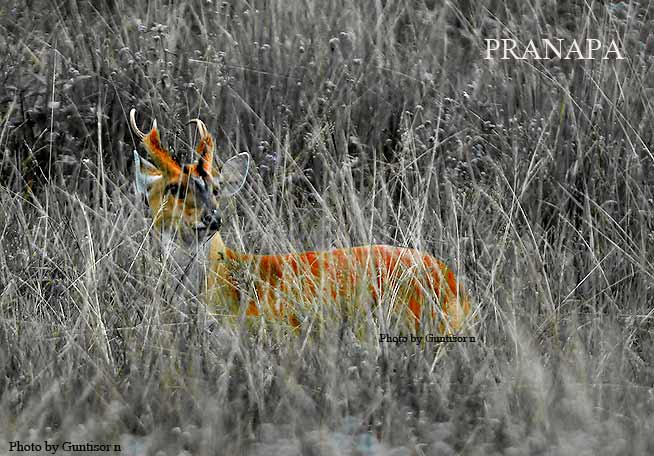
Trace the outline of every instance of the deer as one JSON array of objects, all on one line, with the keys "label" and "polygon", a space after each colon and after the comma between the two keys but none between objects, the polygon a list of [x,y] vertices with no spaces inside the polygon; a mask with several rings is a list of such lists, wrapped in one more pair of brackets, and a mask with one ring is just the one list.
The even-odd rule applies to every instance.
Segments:
[{"label": "deer", "polygon": [[432,321],[441,333],[453,334],[462,329],[470,310],[470,300],[462,284],[446,264],[433,256],[412,248],[377,244],[327,250],[276,254],[257,254],[243,253],[226,246],[220,233],[223,222],[220,203],[234,196],[244,187],[250,164],[250,155],[245,152],[233,156],[219,166],[214,163],[215,140],[201,119],[193,119],[186,125],[195,124],[199,138],[196,148],[197,161],[181,165],[162,144],[156,120],[148,133],[142,132],[136,124],[136,112],[133,108],[130,112],[130,126],[140,141],[150,160],[143,158],[134,150],[136,190],[146,196],[155,230],[189,251],[201,250],[206,261],[202,287],[203,301],[212,311],[243,318],[268,318],[284,321],[294,328],[300,328],[311,313],[306,310],[327,303],[340,303],[343,311],[356,312],[358,307],[378,315],[398,315],[402,330],[419,332],[423,322]]}]

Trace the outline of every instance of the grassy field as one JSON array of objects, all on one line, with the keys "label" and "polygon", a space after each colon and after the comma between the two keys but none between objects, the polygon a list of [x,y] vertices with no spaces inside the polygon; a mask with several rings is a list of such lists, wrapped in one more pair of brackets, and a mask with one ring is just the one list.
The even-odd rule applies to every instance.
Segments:
[{"label": "grassy field", "polygon": [[[464,1],[246,1],[2,0],[0,10],[0,451],[9,452],[11,441],[24,445],[68,442],[119,445],[124,455],[620,455],[654,455],[653,183],[654,8],[646,2]],[[464,335],[476,335],[477,342],[425,345],[379,343],[380,325],[363,310],[326,319],[318,332],[305,327],[298,335],[276,322],[240,326],[210,314],[162,253],[151,230],[150,211],[134,190],[132,152],[139,144],[129,129],[127,113],[135,106],[144,121],[156,117],[168,144],[182,162],[192,159],[190,118],[201,117],[215,135],[221,161],[246,150],[254,160],[245,190],[225,208],[223,236],[231,247],[250,252],[277,253],[376,243],[416,247],[436,255],[455,269],[472,296],[475,314]],[[526,61],[484,59],[484,37],[525,41],[546,38],[617,40],[626,60]],[[88,454],[60,449],[56,454]]]}]

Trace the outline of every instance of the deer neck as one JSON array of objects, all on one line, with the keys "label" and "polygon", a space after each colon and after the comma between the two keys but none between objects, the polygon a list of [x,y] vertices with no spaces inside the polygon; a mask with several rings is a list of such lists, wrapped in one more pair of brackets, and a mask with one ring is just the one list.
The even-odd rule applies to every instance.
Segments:
[{"label": "deer neck", "polygon": [[205,284],[207,293],[206,298],[212,309],[217,310],[223,314],[240,315],[240,303],[239,278],[246,259],[248,255],[241,254],[227,247],[224,242],[219,232],[216,232],[211,239],[207,252],[207,261],[209,265],[208,274],[204,275],[206,279]]},{"label": "deer neck", "polygon": [[253,256],[251,255],[243,254],[227,247],[222,238],[220,232],[216,232],[207,244],[207,246],[205,254],[207,263],[209,264],[211,269],[215,271],[221,268],[227,267],[231,264],[232,266],[246,262]]},{"label": "deer neck", "polygon": [[212,237],[209,242],[207,253],[208,259],[212,264],[218,261],[226,259],[228,250],[221,236],[220,232],[216,232]]},{"label": "deer neck", "polygon": [[210,262],[209,245],[212,240],[201,241],[190,243],[183,242],[179,236],[164,230],[159,237],[161,245],[162,259],[168,266],[173,275],[179,282],[178,287],[188,291],[193,295],[198,296],[204,289],[203,284],[206,273],[210,267]]}]

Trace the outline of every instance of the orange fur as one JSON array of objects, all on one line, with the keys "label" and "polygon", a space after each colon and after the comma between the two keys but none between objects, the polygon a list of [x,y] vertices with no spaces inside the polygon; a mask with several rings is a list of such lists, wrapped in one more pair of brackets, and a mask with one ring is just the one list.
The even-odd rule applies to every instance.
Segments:
[{"label": "orange fur", "polygon": [[162,147],[159,134],[156,128],[153,128],[147,136],[143,139],[143,143],[155,163],[159,168],[170,180],[174,180],[178,176],[181,171],[181,167],[172,157],[167,150]]},{"label": "orange fur", "polygon": [[[300,325],[298,306],[324,302],[339,302],[351,306],[366,302],[374,304],[390,303],[383,311],[399,312],[406,317],[405,328],[420,331],[421,321],[437,321],[441,332],[455,332],[461,329],[470,311],[469,299],[452,271],[440,260],[413,249],[383,245],[376,245],[320,251],[309,251],[295,254],[267,255],[242,254],[226,247],[219,233],[218,203],[215,194],[217,184],[212,181],[214,141],[203,123],[196,119],[201,137],[196,151],[200,157],[198,163],[180,167],[161,144],[158,131],[154,128],[147,134],[141,133],[135,125],[134,114],[131,112],[132,126],[142,138],[144,146],[160,171],[163,179],[151,184],[147,191],[156,226],[164,230],[180,232],[186,242],[198,233],[192,230],[203,220],[216,221],[218,228],[213,232],[208,251],[209,269],[206,279],[208,304],[252,317],[265,315],[287,319],[293,327]],[[165,192],[171,187],[184,188],[185,199],[178,193]]]},{"label": "orange fur", "polygon": [[[211,247],[214,253],[208,288],[220,290],[220,307],[235,309],[243,302],[241,292],[245,290],[246,316],[258,316],[267,314],[288,319],[293,326],[299,325],[295,304],[313,300],[324,301],[364,301],[368,296],[372,304],[377,305],[385,300],[392,303],[393,311],[403,313],[407,318],[407,326],[418,332],[423,318],[439,321],[440,332],[450,332],[460,330],[470,310],[469,299],[453,273],[444,263],[431,256],[412,249],[382,245],[363,246],[319,252],[311,251],[294,254],[272,255],[256,255],[240,254],[225,247],[220,240]],[[251,273],[247,289],[238,284],[238,277],[245,270]],[[248,296],[247,291],[251,286],[255,292]]]}]

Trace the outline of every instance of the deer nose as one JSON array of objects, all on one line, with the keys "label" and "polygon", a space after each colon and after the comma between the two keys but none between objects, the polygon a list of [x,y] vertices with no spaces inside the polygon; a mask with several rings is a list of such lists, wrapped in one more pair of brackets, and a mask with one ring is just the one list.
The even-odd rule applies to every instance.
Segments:
[{"label": "deer nose", "polygon": [[215,230],[219,229],[222,224],[222,221],[218,209],[215,208],[210,211],[204,214],[202,221],[207,227]]}]

